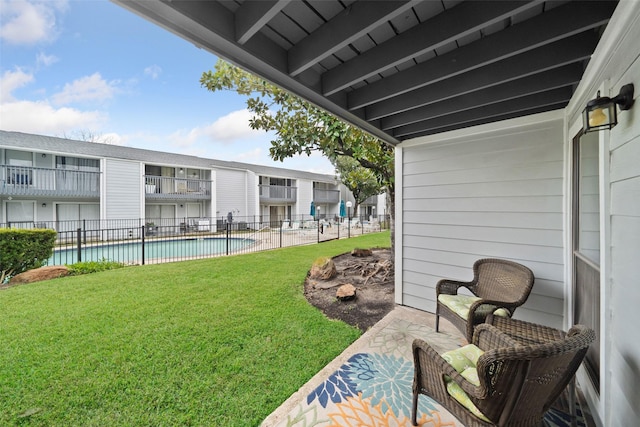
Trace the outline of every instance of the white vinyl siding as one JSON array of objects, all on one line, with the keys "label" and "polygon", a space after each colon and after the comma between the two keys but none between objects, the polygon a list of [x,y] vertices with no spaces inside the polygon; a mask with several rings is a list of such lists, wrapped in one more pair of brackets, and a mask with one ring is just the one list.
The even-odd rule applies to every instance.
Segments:
[{"label": "white vinyl siding", "polygon": [[111,159],[107,159],[105,163],[105,193],[104,203],[107,219],[124,219],[141,218],[140,204],[142,188],[142,182],[139,162],[126,161]]},{"label": "white vinyl siding", "polygon": [[217,210],[216,217],[226,220],[228,212],[232,212],[234,219],[240,218],[244,221],[248,214],[247,209],[247,193],[246,189],[247,181],[247,171],[243,170],[223,169],[217,170],[216,192],[217,196]]},{"label": "white vinyl siding", "polygon": [[[541,320],[552,326],[561,326],[563,313],[563,124],[560,120],[520,127],[517,131],[499,128],[482,136],[468,135],[441,145],[431,144],[410,146],[403,149],[402,204],[403,304],[429,311],[435,312],[435,285],[442,277],[469,281],[472,277],[472,264],[478,259],[486,257],[505,258],[524,264],[533,270],[536,280],[533,291],[526,304],[516,312],[516,317],[526,320]],[[532,123],[535,119],[528,118],[523,123]]]},{"label": "white vinyl siding", "polygon": [[[620,123],[610,133],[610,233],[610,282],[605,290],[610,292],[610,303],[607,311],[604,328],[610,340],[610,352],[606,369],[611,372],[609,413],[610,419],[604,425],[638,425],[640,414],[638,407],[638,389],[640,358],[640,340],[631,337],[637,337],[636,328],[640,321],[638,305],[640,301],[640,286],[638,278],[640,255],[640,100],[638,96],[640,89],[640,50],[638,42],[640,38],[640,15],[636,19],[634,28],[626,41],[626,46],[634,48],[633,62],[629,65],[625,62],[616,65],[616,70],[627,70],[624,74],[612,80],[612,95],[617,94],[621,86],[631,82],[635,83],[635,104],[631,110],[620,112],[619,117]],[[632,56],[628,55],[617,60],[621,61],[629,61]]]},{"label": "white vinyl siding", "polygon": [[248,171],[245,174],[245,191],[246,195],[244,207],[244,215],[248,221],[252,222],[254,221],[253,217],[257,221],[258,212],[257,203],[259,199],[257,181],[258,177],[254,172]]},{"label": "white vinyl siding", "polygon": [[584,371],[577,372],[580,386],[597,424],[601,426],[624,426],[639,425],[638,392],[640,357],[640,342],[637,338],[636,325],[640,324],[638,269],[640,255],[640,54],[640,1],[627,1],[619,3],[585,71],[585,75],[567,109],[567,145],[582,126],[581,114],[587,102],[595,97],[600,90],[603,96],[615,97],[623,85],[633,83],[635,87],[635,103],[630,110],[618,112],[619,123],[610,131],[601,131],[597,133],[601,145],[600,184],[600,284],[600,390],[594,387]]},{"label": "white vinyl siding", "polygon": [[310,206],[313,199],[313,182],[308,180],[299,179],[298,182],[297,202],[296,211],[293,215],[310,215]]}]

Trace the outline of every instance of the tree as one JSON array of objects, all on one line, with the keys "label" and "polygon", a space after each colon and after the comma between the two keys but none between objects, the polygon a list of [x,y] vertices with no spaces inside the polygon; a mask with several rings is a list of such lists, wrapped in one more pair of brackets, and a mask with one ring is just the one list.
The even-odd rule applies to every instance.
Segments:
[{"label": "tree", "polygon": [[363,167],[353,158],[345,156],[339,156],[335,161],[335,167],[339,174],[341,182],[350,190],[354,197],[355,201],[354,212],[357,212],[358,206],[368,198],[380,194],[381,190],[381,186],[372,171]]},{"label": "tree", "polygon": [[79,141],[98,143],[110,144],[114,144],[116,143],[115,139],[112,135],[106,136],[101,133],[97,133],[92,131],[88,129],[81,129],[70,132],[72,133],[68,134],[64,132],[62,137],[66,139],[78,140]]},{"label": "tree", "polygon": [[[354,178],[359,173],[372,175],[378,187],[377,192],[386,191],[390,214],[394,213],[393,204],[395,190],[394,183],[394,148],[388,144],[356,127],[344,122],[326,111],[260,78],[242,70],[222,60],[218,60],[213,71],[204,72],[199,83],[210,91],[233,90],[242,95],[248,96],[247,108],[254,115],[249,124],[252,128],[275,132],[276,138],[271,141],[270,154],[272,159],[281,161],[292,156],[305,153],[309,155],[314,151],[322,152],[332,163],[346,186],[354,193],[354,184],[365,184]],[[342,158],[349,158],[366,171],[355,171],[354,164]],[[363,188],[362,194],[367,194],[367,190]]]}]

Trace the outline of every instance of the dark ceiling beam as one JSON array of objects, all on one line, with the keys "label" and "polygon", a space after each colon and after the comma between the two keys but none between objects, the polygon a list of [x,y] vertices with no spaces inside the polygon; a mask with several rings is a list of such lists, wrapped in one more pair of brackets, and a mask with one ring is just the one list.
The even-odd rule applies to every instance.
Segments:
[{"label": "dark ceiling beam", "polygon": [[266,79],[275,84],[328,111],[333,112],[342,119],[358,127],[391,145],[396,145],[399,141],[373,124],[366,122],[362,117],[336,105],[333,101],[320,95],[319,91],[289,76],[287,72],[287,57],[286,52],[259,32],[242,46],[235,41],[234,17],[231,11],[213,1],[181,1],[111,0],[115,3],[202,48],[234,64]]},{"label": "dark ceiling beam", "polygon": [[454,50],[451,52],[422,63],[351,92],[348,96],[348,109],[358,109],[425,86],[446,78],[472,70],[504,59],[605,24],[609,19],[616,6],[616,2],[590,2],[588,8],[580,2],[571,2],[487,37]]},{"label": "dark ceiling beam", "polygon": [[536,49],[489,65],[439,82],[387,100],[365,108],[367,121],[372,121],[451,98],[487,88],[563,66],[589,59],[598,41],[598,36],[593,32],[587,32]]},{"label": "dark ceiling beam", "polygon": [[581,64],[571,64],[566,66],[508,82],[504,84],[469,93],[462,96],[452,98],[408,111],[408,112],[387,117],[381,120],[381,129],[386,130],[419,122],[427,118],[431,119],[463,111],[538,93],[577,84],[581,79],[583,68]]},{"label": "dark ceiling beam", "polygon": [[244,44],[252,37],[275,16],[292,1],[290,0],[275,0],[271,1],[247,1],[240,6],[236,11],[234,15],[235,21],[235,35],[237,43]]},{"label": "dark ceiling beam", "polygon": [[398,1],[354,2],[328,22],[293,46],[289,51],[289,73],[292,77],[297,75],[366,34],[378,26],[400,15],[417,4],[420,0],[406,0]]},{"label": "dark ceiling beam", "polygon": [[521,117],[560,109],[564,108],[566,106],[566,102],[562,102],[554,105],[549,105],[516,112],[510,112],[505,114],[463,123],[464,124],[445,126],[436,128],[432,128],[401,138],[404,140],[431,135],[444,132],[475,126]]},{"label": "dark ceiling beam", "polygon": [[525,111],[568,103],[571,98],[573,92],[571,88],[561,88],[549,91],[514,99],[507,101],[447,115],[400,127],[393,130],[393,135],[397,138],[404,138],[410,135],[426,132],[434,129],[451,126],[463,127],[465,123],[484,120],[488,120],[493,117]]},{"label": "dark ceiling beam", "polygon": [[351,85],[418,56],[442,47],[457,40],[537,5],[544,0],[536,0],[531,2],[513,1],[505,1],[493,2],[489,8],[485,2],[464,2],[453,8],[443,12],[424,22],[324,73],[322,77],[322,89],[325,96],[330,95]]}]

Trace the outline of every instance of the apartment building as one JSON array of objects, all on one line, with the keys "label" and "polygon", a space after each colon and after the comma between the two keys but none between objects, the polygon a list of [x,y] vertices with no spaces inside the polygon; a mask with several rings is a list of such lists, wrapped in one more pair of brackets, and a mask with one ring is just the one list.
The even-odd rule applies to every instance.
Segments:
[{"label": "apartment building", "polygon": [[[73,227],[73,220],[114,220],[137,219],[168,225],[193,224],[214,229],[229,220],[251,224],[277,225],[284,219],[310,219],[310,207],[313,201],[317,217],[332,218],[339,216],[341,202],[353,201],[352,195],[334,176],[287,169],[112,145],[0,130],[0,223],[31,227],[38,223],[56,221],[58,227]],[[362,214],[383,213],[384,196],[369,198],[362,206]]]}]

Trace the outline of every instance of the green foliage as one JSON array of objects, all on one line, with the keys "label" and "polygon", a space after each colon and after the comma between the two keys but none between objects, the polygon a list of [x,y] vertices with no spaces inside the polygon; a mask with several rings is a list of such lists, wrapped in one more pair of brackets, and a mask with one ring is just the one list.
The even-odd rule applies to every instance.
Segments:
[{"label": "green foliage", "polygon": [[[240,94],[248,96],[247,107],[254,115],[250,122],[252,128],[275,132],[277,138],[271,142],[270,155],[274,160],[283,160],[294,155],[305,154],[310,155],[312,151],[320,151],[331,160],[345,185],[355,194],[362,195],[363,199],[355,199],[358,203],[385,189],[392,204],[394,197],[394,148],[358,128],[344,122],[331,114],[288,92],[258,77],[252,75],[220,59],[216,64],[215,71],[204,72],[199,82],[210,91],[233,90]],[[338,161],[344,157],[354,160],[358,166],[365,169],[362,175],[371,174],[364,183],[347,177],[349,171],[342,168],[346,163],[351,171],[355,165]],[[372,182],[378,185],[375,191],[370,189]],[[393,212],[394,207],[390,206],[389,212]],[[359,189],[362,184],[367,189]]]},{"label": "green foliage", "polygon": [[358,206],[368,198],[380,194],[380,185],[377,180],[375,174],[369,169],[361,167],[357,161],[350,157],[343,156],[336,158],[336,163],[340,173],[341,181],[349,188],[353,195],[356,203],[353,211],[357,211]]},{"label": "green foliage", "polygon": [[6,277],[13,276],[28,270],[40,267],[52,256],[57,233],[53,230],[45,229],[10,229],[4,228],[0,230],[0,283],[3,283]]},{"label": "green foliage", "polygon": [[256,426],[361,335],[360,331],[342,322],[330,320],[308,302],[303,295],[303,284],[312,262],[319,257],[329,257],[349,252],[355,247],[389,246],[389,233],[374,233],[355,238],[229,257],[130,267],[77,277],[67,277],[18,286],[0,292],[0,426],[200,426],[233,427]]},{"label": "green foliage", "polygon": [[78,275],[87,274],[110,270],[116,269],[124,267],[124,264],[117,262],[104,259],[98,261],[94,261],[78,262],[72,265],[68,265],[69,271],[69,275]]}]

